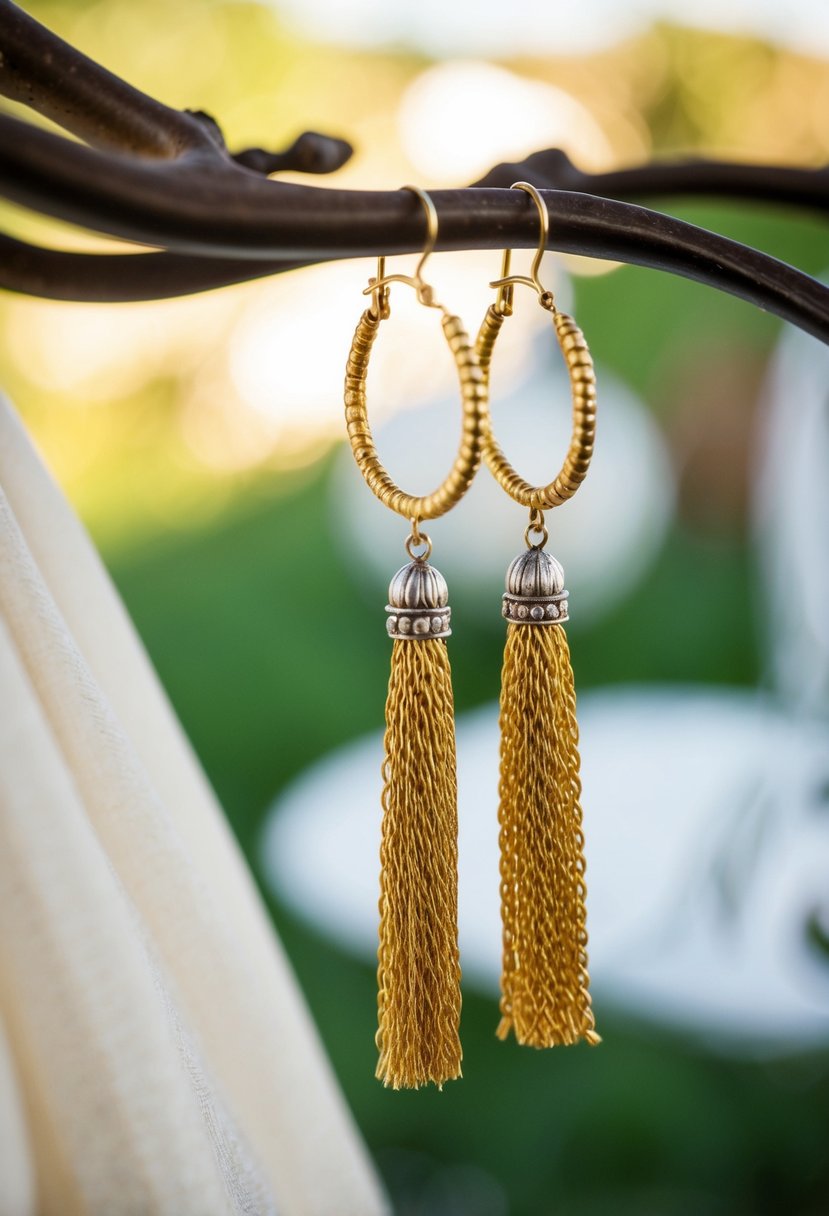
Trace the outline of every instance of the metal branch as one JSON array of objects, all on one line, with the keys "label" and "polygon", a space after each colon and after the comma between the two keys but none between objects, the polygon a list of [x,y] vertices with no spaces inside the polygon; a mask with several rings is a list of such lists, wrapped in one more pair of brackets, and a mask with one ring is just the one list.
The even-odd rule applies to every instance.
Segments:
[{"label": "metal branch", "polygon": [[148,156],[175,157],[192,148],[211,150],[222,143],[217,127],[195,114],[183,113],[164,105],[132,87],[52,33],[9,0],[0,0],[0,94],[28,105],[90,144]]},{"label": "metal branch", "polygon": [[228,157],[220,127],[211,116],[202,111],[178,111],[159,102],[125,82],[51,32],[9,0],[0,0],[0,95],[24,103],[94,147],[129,154],[170,160],[184,157],[232,170],[232,161],[262,175],[291,169],[311,173],[330,173],[346,162],[351,154],[351,146],[343,140],[306,131],[287,151],[272,153],[253,148]]},{"label": "metal branch", "polygon": [[314,132],[305,132],[297,138],[287,150],[275,153],[258,148],[249,149],[233,154],[232,158],[236,163],[261,175],[267,175],[289,171],[311,174],[326,174],[334,172],[343,166],[352,156],[353,150],[350,144],[344,140]]},{"label": "metal branch", "polygon": [[[546,193],[555,239],[550,246],[568,252],[583,252],[660,269],[724,290],[775,314],[829,343],[829,289],[810,277],[773,258],[728,239],[643,208],[580,195]],[[245,258],[227,259],[160,253],[121,255],[74,254],[38,249],[3,236],[0,240],[0,287],[61,299],[108,301],[142,300],[175,296],[257,278],[352,253],[284,257],[278,260]],[[481,191],[513,212],[507,217],[520,234],[510,244],[534,245],[533,221],[517,195],[501,191]],[[501,243],[503,226],[496,221],[496,239],[484,223],[475,233],[459,239],[454,248],[492,247]],[[403,212],[411,209],[411,195],[395,195]],[[423,220],[407,215],[410,230]],[[420,235],[407,248],[418,249]],[[380,241],[380,251],[388,248],[388,242]]]},{"label": "metal branch", "polygon": [[[171,110],[120,81],[41,27],[8,0],[0,0],[0,91],[27,102],[97,146],[85,146],[0,114],[0,194],[37,211],[133,242],[166,248],[167,253],[99,256],[64,254],[3,241],[3,283],[12,290],[30,290],[37,282],[44,293],[79,299],[147,299],[153,293],[173,295],[329,259],[416,251],[422,245],[423,214],[409,193],[334,190],[269,182],[262,175],[291,166],[322,173],[340,165],[351,151],[343,141],[308,133],[282,154],[256,149],[230,156],[217,126],[205,115]],[[759,252],[660,213],[583,192],[588,188],[622,195],[719,193],[828,209],[828,172],[694,162],[650,166],[593,176],[580,173],[562,153],[549,150],[518,164],[498,166],[477,188],[433,192],[440,219],[439,249],[530,247],[536,242],[536,218],[523,196],[496,188],[523,176],[539,185],[572,186],[546,195],[552,221],[551,248],[666,270],[733,293],[829,341],[829,291],[807,276]]]},{"label": "metal branch", "polygon": [[829,212],[829,167],[811,169],[722,162],[693,158],[671,161],[661,161],[609,172],[589,174],[579,170],[562,149],[552,149],[534,153],[523,161],[498,164],[474,185],[484,187],[507,187],[517,180],[529,180],[540,188],[575,191],[622,199],[691,196],[738,198],[814,209],[823,214]]},{"label": "metal branch", "polygon": [[0,289],[56,300],[107,303],[173,298],[255,279],[308,265],[307,261],[281,262],[211,258],[164,253],[87,254],[40,248],[0,233]]}]

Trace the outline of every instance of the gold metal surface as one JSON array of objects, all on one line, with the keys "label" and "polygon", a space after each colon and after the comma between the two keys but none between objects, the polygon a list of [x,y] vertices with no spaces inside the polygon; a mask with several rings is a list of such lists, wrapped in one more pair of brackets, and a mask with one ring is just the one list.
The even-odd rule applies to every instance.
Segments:
[{"label": "gold metal surface", "polygon": [[410,286],[415,290],[418,301],[425,306],[446,310],[435,298],[432,286],[423,280],[423,268],[428,258],[434,249],[438,234],[438,218],[436,209],[430,195],[418,186],[407,185],[400,188],[412,192],[419,199],[423,206],[427,222],[426,241],[413,275],[409,276],[401,274],[385,275],[385,257],[378,257],[377,276],[369,280],[369,286],[362,291],[364,295],[372,294],[373,310],[380,317],[388,317],[388,285],[395,281]]},{"label": "gold metal surface", "polygon": [[501,686],[500,733],[499,826],[503,955],[500,1037],[505,1038],[512,1029],[519,1043],[541,1048],[574,1043],[582,1039],[593,1045],[599,1042],[590,998],[587,952],[585,864],[575,694],[566,633],[562,627],[540,628],[512,622],[508,627]]},{"label": "gold metal surface", "polygon": [[457,789],[453,699],[447,645],[443,639],[429,638],[417,642],[394,640],[386,710],[385,755],[383,766],[378,984],[377,1077],[390,1088],[416,1088],[431,1082],[438,1085],[460,1076],[462,1055],[459,1037],[461,1002],[457,923]]},{"label": "gold metal surface", "polygon": [[[412,560],[427,562],[432,553],[432,542],[430,536],[419,529],[419,519],[412,519],[412,526],[410,534],[406,539],[405,544],[406,552]],[[420,549],[423,545],[423,552],[414,552],[415,549]]]},{"label": "gold metal surface", "polygon": [[[531,276],[510,276],[505,273],[490,285],[500,290],[495,304],[489,307],[476,340],[476,349],[487,386],[494,347],[505,317],[512,314],[512,293],[514,285],[526,285],[536,291],[540,305],[551,314],[558,343],[565,361],[571,385],[573,425],[570,446],[561,469],[553,480],[546,485],[536,486],[522,478],[507,459],[494,436],[490,412],[487,407],[485,423],[484,459],[498,482],[515,501],[534,510],[545,510],[562,504],[572,496],[586,475],[593,452],[596,420],[596,383],[592,360],[582,332],[571,318],[556,309],[553,294],[540,282],[539,271],[549,231],[549,216],[543,199],[536,189],[527,183],[517,183],[514,187],[528,192],[538,207],[540,223],[540,241],[531,267]],[[503,272],[509,271],[509,250],[504,255]]]},{"label": "gold metal surface", "polygon": [[445,312],[442,318],[443,331],[455,359],[462,396],[462,429],[460,446],[452,469],[440,486],[430,494],[418,496],[407,493],[395,483],[380,461],[369,425],[366,396],[366,378],[371,350],[380,325],[380,318],[367,309],[361,317],[354,336],[348,361],[345,385],[345,411],[348,435],[358,468],[372,492],[388,507],[410,520],[424,521],[442,516],[461,499],[468,489],[480,465],[483,446],[486,403],[486,388],[479,360],[459,319]]},{"label": "gold metal surface", "polygon": [[[468,489],[481,463],[484,439],[487,387],[479,359],[460,320],[435,301],[432,287],[422,279],[423,267],[437,240],[437,214],[429,195],[417,187],[407,186],[423,203],[427,218],[426,242],[414,275],[385,275],[385,259],[379,259],[377,275],[362,294],[372,294],[372,305],[361,317],[354,335],[347,365],[345,385],[345,411],[348,435],[358,468],[372,492],[388,507],[416,524],[443,515],[461,499]],[[462,408],[461,441],[455,461],[445,480],[430,494],[418,496],[407,493],[395,483],[380,461],[369,425],[366,395],[366,382],[369,360],[381,321],[389,317],[388,287],[393,282],[400,282],[414,288],[419,302],[442,311],[442,327],[455,361],[461,390]]]},{"label": "gold metal surface", "polygon": [[[546,485],[536,486],[521,477],[504,454],[493,433],[491,418],[488,411],[485,423],[484,459],[498,482],[515,501],[528,508],[545,510],[562,504],[572,496],[586,475],[593,452],[596,421],[596,381],[591,357],[582,333],[573,320],[565,314],[555,311],[552,316],[556,334],[569,374],[572,397],[572,432],[570,445],[562,467],[554,479]],[[488,310],[476,341],[476,348],[484,376],[488,384],[492,352],[504,318],[493,304]]]},{"label": "gold metal surface", "polygon": [[521,190],[530,195],[536,206],[539,216],[539,242],[531,267],[530,276],[510,275],[511,252],[510,248],[504,251],[500,278],[491,282],[490,286],[499,288],[496,303],[497,309],[505,316],[511,315],[513,308],[513,288],[516,284],[528,286],[537,292],[540,304],[547,308],[554,309],[554,299],[552,291],[545,289],[539,278],[541,263],[546,250],[549,233],[549,213],[544,198],[533,184],[525,182],[513,183],[511,189]]}]

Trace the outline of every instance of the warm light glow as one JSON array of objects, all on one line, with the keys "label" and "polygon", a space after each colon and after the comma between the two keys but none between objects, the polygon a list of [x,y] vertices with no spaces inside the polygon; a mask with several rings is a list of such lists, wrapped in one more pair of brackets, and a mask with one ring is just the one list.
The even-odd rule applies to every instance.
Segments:
[{"label": "warm light glow", "polygon": [[401,141],[417,171],[429,180],[455,184],[474,181],[500,160],[517,161],[539,149],[556,147],[565,149],[587,169],[606,167],[612,162],[612,150],[598,123],[582,103],[557,86],[527,79],[494,64],[471,61],[451,61],[429,68],[416,78],[402,99],[399,116]]}]

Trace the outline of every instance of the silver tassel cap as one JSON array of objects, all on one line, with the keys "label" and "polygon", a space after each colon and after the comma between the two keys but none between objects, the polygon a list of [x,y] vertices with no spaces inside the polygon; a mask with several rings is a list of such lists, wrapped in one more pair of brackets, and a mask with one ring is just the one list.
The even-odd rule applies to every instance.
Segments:
[{"label": "silver tassel cap", "polygon": [[564,587],[564,573],[561,564],[541,548],[531,547],[517,556],[510,564],[506,577],[506,590],[502,602],[502,616],[512,623],[540,625],[561,624],[569,620],[568,603],[568,593]]},{"label": "silver tassel cap", "polygon": [[450,622],[451,610],[448,606],[448,587],[443,575],[423,558],[416,558],[396,572],[389,585],[389,602],[386,607],[387,617],[386,625],[389,636],[395,639],[422,640],[429,638],[445,638],[451,635]]}]

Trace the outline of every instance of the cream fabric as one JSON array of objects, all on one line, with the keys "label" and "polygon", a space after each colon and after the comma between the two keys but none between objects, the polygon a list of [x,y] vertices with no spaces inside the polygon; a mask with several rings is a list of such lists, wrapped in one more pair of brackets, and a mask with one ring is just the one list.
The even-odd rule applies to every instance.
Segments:
[{"label": "cream fabric", "polygon": [[88,537],[35,455],[16,416],[4,402],[0,406],[0,1021],[0,1132],[9,1127],[12,1146],[0,1147],[0,1213],[208,1216],[215,1212],[323,1216],[375,1216],[388,1208],[333,1078],[293,976],[273,934],[232,836]]}]

